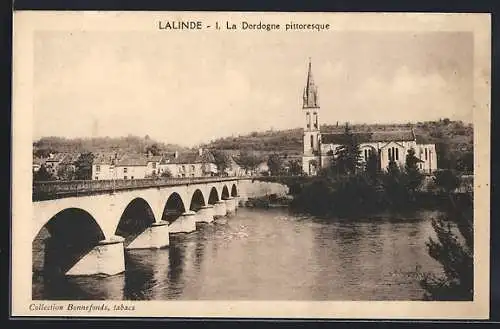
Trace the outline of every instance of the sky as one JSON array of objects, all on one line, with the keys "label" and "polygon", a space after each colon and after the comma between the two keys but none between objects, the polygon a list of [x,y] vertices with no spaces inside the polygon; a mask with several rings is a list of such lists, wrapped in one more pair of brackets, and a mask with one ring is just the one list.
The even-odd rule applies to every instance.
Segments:
[{"label": "sky", "polygon": [[473,34],[466,32],[408,32],[364,31],[297,32],[283,33],[278,32],[232,33],[163,33],[156,31],[121,32],[117,31],[76,31],[36,31],[34,41],[34,123],[33,138],[52,136],[72,137],[146,135],[161,142],[192,146],[221,137],[238,135],[257,131],[303,127],[305,118],[301,108],[309,58],[311,58],[313,75],[319,92],[319,120],[321,124],[349,123],[372,123],[413,122],[446,118],[472,122],[473,92]]}]

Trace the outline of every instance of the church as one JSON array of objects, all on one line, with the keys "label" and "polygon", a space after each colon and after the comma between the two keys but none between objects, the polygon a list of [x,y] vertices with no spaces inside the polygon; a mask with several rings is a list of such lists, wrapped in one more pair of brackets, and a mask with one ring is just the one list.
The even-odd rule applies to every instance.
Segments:
[{"label": "church", "polygon": [[[437,161],[435,144],[426,143],[412,130],[402,130],[363,132],[352,131],[360,143],[361,159],[365,163],[373,152],[378,155],[380,169],[386,169],[392,159],[400,166],[405,166],[407,152],[412,148],[415,152],[415,156],[419,159],[418,168],[425,173],[431,173],[437,169]],[[319,169],[328,167],[333,159],[336,150],[341,144],[343,132],[321,132],[319,120],[320,108],[318,100],[318,89],[314,82],[311,67],[311,60],[309,62],[306,85],[304,89],[302,110],[304,115],[303,153],[302,162],[303,172],[309,175],[317,175]]]}]

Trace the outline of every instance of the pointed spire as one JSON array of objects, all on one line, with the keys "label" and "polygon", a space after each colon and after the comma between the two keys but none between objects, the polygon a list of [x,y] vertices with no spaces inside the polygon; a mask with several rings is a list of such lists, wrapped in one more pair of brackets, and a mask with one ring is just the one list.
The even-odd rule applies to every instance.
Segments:
[{"label": "pointed spire", "polygon": [[311,58],[309,57],[308,71],[306,85],[304,92],[303,107],[305,108],[318,107],[317,87],[315,86],[313,77],[312,72],[312,67]]}]

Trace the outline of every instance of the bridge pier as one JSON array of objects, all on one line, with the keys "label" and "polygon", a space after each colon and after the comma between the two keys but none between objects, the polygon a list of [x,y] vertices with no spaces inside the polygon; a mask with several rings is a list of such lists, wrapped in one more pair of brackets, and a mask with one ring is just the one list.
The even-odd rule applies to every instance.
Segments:
[{"label": "bridge pier", "polygon": [[221,200],[215,203],[214,212],[214,219],[218,219],[218,218],[226,216],[227,212],[226,205],[225,201]]},{"label": "bridge pier", "polygon": [[197,222],[204,222],[209,223],[213,222],[214,218],[214,214],[215,210],[213,205],[205,205],[207,206],[203,206],[197,213],[196,223]]},{"label": "bridge pier", "polygon": [[188,233],[192,232],[196,230],[196,213],[193,211],[186,211],[188,212],[184,212],[181,216],[168,226],[169,228],[169,233]]},{"label": "bridge pier", "polygon": [[168,222],[164,221],[154,223],[132,241],[125,249],[157,249],[169,246],[169,231]]},{"label": "bridge pier", "polygon": [[226,205],[226,210],[228,215],[230,215],[234,213],[236,209],[235,202],[236,200],[232,197],[230,197],[224,200],[224,201]]},{"label": "bridge pier", "polygon": [[84,256],[71,268],[64,274],[71,276],[96,275],[97,274],[113,275],[121,273],[125,271],[124,245],[123,246],[124,238],[119,236],[112,236],[110,239],[102,240],[89,252]]}]

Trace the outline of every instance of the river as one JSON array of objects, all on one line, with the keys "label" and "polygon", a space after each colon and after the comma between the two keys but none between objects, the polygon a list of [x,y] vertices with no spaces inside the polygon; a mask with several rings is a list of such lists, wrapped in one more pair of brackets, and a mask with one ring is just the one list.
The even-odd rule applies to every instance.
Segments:
[{"label": "river", "polygon": [[421,300],[424,293],[415,274],[417,268],[425,272],[441,273],[441,266],[427,254],[425,243],[433,233],[430,220],[436,212],[422,211],[409,215],[388,214],[358,219],[329,218],[321,219],[306,215],[292,214],[287,208],[267,209],[238,208],[237,213],[224,224],[205,224],[194,233],[171,236],[170,248],[156,250],[134,250],[126,252],[126,270],[123,274],[107,277],[68,277],[50,281],[37,274],[33,274],[33,299],[59,300],[63,299],[82,300],[92,299],[129,300]]}]

